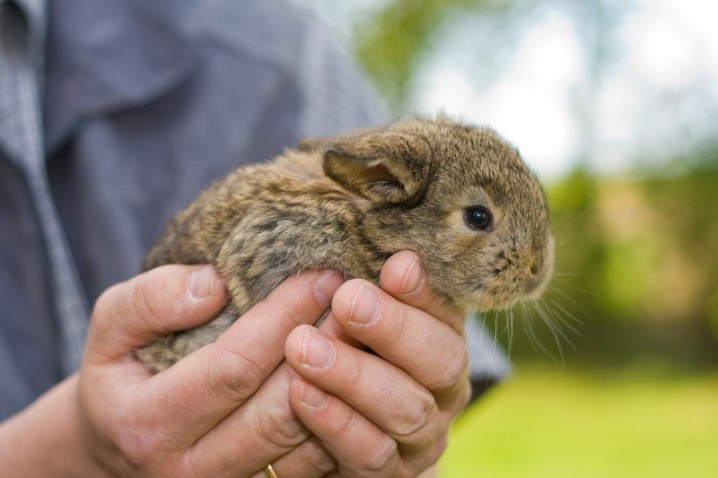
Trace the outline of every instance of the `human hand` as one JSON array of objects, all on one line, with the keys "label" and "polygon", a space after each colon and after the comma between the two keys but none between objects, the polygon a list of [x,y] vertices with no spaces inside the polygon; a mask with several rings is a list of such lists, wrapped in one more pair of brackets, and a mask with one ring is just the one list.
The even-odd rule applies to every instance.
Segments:
[{"label": "human hand", "polygon": [[[269,437],[262,437],[264,423],[251,413],[242,412],[249,399],[283,359],[283,346],[288,333],[298,325],[314,323],[322,315],[341,280],[334,274],[309,273],[290,278],[236,322],[216,341],[187,356],[168,370],[153,376],[133,357],[133,351],[157,337],[198,325],[215,316],[225,304],[224,285],[211,267],[164,266],[108,289],[96,302],[79,380],[79,397],[77,410],[85,445],[99,469],[111,475],[158,476],[246,476],[268,462],[267,450],[274,450]],[[258,438],[244,447],[236,447],[238,435]]]},{"label": "human hand", "polygon": [[[416,254],[404,250],[388,260],[382,271],[380,289],[363,280],[352,280],[341,286],[334,296],[331,314],[318,330],[308,325],[299,326],[290,334],[286,344],[286,359],[299,376],[293,379],[289,393],[291,407],[314,436],[272,463],[279,477],[336,475],[345,476],[417,476],[433,464],[444,450],[450,421],[466,406],[471,393],[463,332],[463,314],[441,305],[430,289]],[[378,356],[355,347],[359,342],[366,345]],[[308,463],[314,470],[312,474],[306,470]],[[295,473],[303,467],[305,475]]]},{"label": "human hand", "polygon": [[[197,300],[187,290],[193,268],[169,265],[110,289],[97,303],[80,381],[76,375],[54,389],[0,431],[8,470],[37,471],[33,466],[41,464],[43,472],[57,471],[53,476],[99,476],[106,474],[156,475],[245,476],[273,461],[281,476],[321,476],[335,469],[349,476],[369,466],[381,474],[395,474],[389,466],[377,463],[375,448],[356,449],[354,440],[370,444],[377,431],[361,420],[339,433],[320,417],[322,412],[330,421],[344,409],[333,402],[307,421],[324,440],[324,443],[303,426],[290,407],[287,395],[290,382],[297,376],[286,363],[279,366],[255,393],[251,394],[282,358],[282,347],[288,332],[299,324],[315,323],[341,279],[330,274],[307,273],[287,280],[269,297],[232,326],[216,343],[195,352],[170,369],[152,378],[131,354],[135,347],[171,330],[192,327],[214,316],[224,303],[221,282],[204,268],[204,279],[210,278],[209,294]],[[445,425],[454,412],[443,411],[437,427],[436,412],[424,430],[434,430],[435,437],[407,452],[416,470],[435,459],[443,446]],[[341,393],[357,394],[335,367],[319,376],[344,404],[353,402]],[[411,276],[404,281],[401,260],[393,273],[390,265],[381,278],[388,291],[400,291],[402,283],[411,284]],[[331,316],[320,327],[332,338],[356,345]],[[355,357],[365,376],[385,372],[372,355],[366,354]],[[431,298],[422,282],[408,300],[432,311]],[[398,440],[393,456],[415,439],[410,436]],[[374,343],[373,336],[389,329],[368,327],[368,344]],[[460,332],[460,317],[446,315],[446,319]],[[412,382],[401,380],[386,387],[401,390]],[[351,357],[352,350],[337,347],[337,357]],[[427,395],[407,393],[407,403]],[[398,363],[407,358],[397,349]],[[357,400],[360,405],[365,402],[360,389]],[[440,338],[435,345],[453,345]],[[408,307],[407,319],[417,313]],[[128,325],[128,314],[136,317]],[[431,337],[431,324],[425,337]],[[454,395],[449,391],[436,396]]]}]

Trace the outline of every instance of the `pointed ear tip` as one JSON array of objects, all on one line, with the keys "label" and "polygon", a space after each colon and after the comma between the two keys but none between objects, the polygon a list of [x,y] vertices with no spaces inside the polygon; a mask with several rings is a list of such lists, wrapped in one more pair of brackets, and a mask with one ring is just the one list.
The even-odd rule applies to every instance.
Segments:
[{"label": "pointed ear tip", "polygon": [[337,150],[335,148],[329,147],[322,152],[322,161],[324,165],[330,164],[334,164],[338,162],[342,158],[342,154]]},{"label": "pointed ear tip", "polygon": [[322,167],[325,174],[332,179],[339,182],[339,178],[343,175],[342,171],[347,168],[343,165],[347,164],[346,158],[341,153],[334,149],[330,148],[325,150],[322,155]]},{"label": "pointed ear tip", "polygon": [[323,144],[323,140],[321,138],[309,136],[310,137],[304,137],[299,140],[296,147],[297,150],[303,152],[311,152],[317,150],[321,148]]},{"label": "pointed ear tip", "polygon": [[334,144],[328,145],[324,148],[322,153],[324,162],[350,162],[348,161],[359,162],[364,158],[355,154],[351,151],[341,147],[342,146],[335,143]]}]

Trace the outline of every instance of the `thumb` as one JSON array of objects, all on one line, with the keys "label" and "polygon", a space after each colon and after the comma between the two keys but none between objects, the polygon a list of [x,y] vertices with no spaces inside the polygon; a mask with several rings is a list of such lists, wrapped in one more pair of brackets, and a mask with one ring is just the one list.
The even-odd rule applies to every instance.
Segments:
[{"label": "thumb", "polygon": [[194,327],[206,322],[213,318],[220,312],[226,301],[225,285],[212,266],[165,265],[141,274],[125,282],[110,287],[96,301],[92,314],[84,360],[102,361],[113,361],[158,338],[176,331]]}]

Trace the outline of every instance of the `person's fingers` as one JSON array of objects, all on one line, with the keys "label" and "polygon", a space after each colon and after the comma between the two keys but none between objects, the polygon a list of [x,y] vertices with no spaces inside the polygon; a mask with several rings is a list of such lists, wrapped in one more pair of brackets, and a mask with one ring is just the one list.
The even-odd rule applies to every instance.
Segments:
[{"label": "person's fingers", "polygon": [[426,312],[403,303],[366,281],[356,279],[347,282],[338,289],[334,296],[332,309],[335,319],[345,331],[389,362],[404,370],[419,383],[433,393],[441,410],[454,410],[464,405],[469,396],[468,359],[463,338],[454,328]]},{"label": "person's fingers", "polygon": [[388,259],[382,269],[380,277],[380,285],[382,289],[401,301],[424,311],[448,324],[463,336],[464,330],[464,313],[449,306],[433,291],[421,264],[419,256],[413,251],[405,250],[397,253]]},{"label": "person's fingers", "polygon": [[294,449],[312,435],[299,420],[288,405],[287,395],[290,381],[295,374],[287,364],[281,364],[251,397],[192,445],[187,452],[187,461],[192,464],[192,468],[204,471],[207,476],[246,476],[258,470]]},{"label": "person's fingers", "polygon": [[343,477],[395,477],[406,476],[403,463],[400,457],[396,442],[375,425],[338,398],[321,390],[305,380],[298,378],[290,386],[289,397],[293,410],[336,460],[339,474]]},{"label": "person's fingers", "polygon": [[[273,437],[273,443],[286,442],[284,447],[278,446],[274,452],[264,453],[268,461],[272,461],[273,467],[279,476],[325,477],[338,476],[336,469],[336,461],[317,437],[313,435],[297,446],[292,442],[303,438],[296,431],[292,432],[292,425],[293,421],[289,421],[290,425],[274,426],[274,432],[284,438]],[[251,399],[263,404],[265,409],[253,412],[254,416],[262,416],[267,417],[270,410],[275,409],[279,403],[286,403],[288,383],[284,384],[284,390],[277,393],[277,383],[264,385]],[[336,322],[330,311],[318,327],[329,336],[358,348],[364,347],[344,331]],[[282,375],[292,378],[297,377],[287,364],[283,364],[275,374]],[[252,476],[256,478],[263,478],[267,475],[263,470]],[[274,386],[274,396],[269,396],[265,392]],[[271,423],[278,424],[280,420],[272,419]],[[295,435],[293,439],[287,440],[291,435]],[[276,382],[273,377],[271,381]]]},{"label": "person's fingers", "polygon": [[[144,345],[160,334],[205,322],[220,312],[224,299],[223,291],[217,294],[218,300],[205,303],[187,295],[199,284],[193,282],[192,271],[200,270],[201,278],[210,279],[204,286],[211,292],[216,290],[214,274],[206,274],[207,269],[181,266],[168,266],[151,271],[106,293],[95,308],[94,329],[90,337],[90,360],[83,364],[83,398],[90,400],[92,389],[105,389],[105,402],[95,404],[92,417],[101,427],[113,433],[110,439],[124,454],[142,462],[157,453],[172,453],[191,446],[251,396],[283,359],[284,343],[289,332],[299,324],[316,322],[324,312],[342,279],[334,273],[312,272],[289,278],[270,294],[266,300],[251,309],[215,342],[196,351],[161,373],[151,376],[140,362],[134,358],[134,347]],[[236,461],[236,449],[228,441],[222,454],[222,443],[188,466],[203,466],[202,458],[208,460],[216,453]],[[295,445],[307,438],[303,428]],[[283,407],[291,413],[286,401],[287,379]],[[291,415],[288,422],[302,428]],[[105,350],[114,347],[110,353]]]},{"label": "person's fingers", "polygon": [[[273,469],[278,477],[288,477],[317,478],[326,477],[328,474],[336,469],[336,462],[319,439],[315,436],[312,436],[298,446],[286,454],[280,457],[271,464]],[[253,476],[253,478],[266,478],[266,474],[263,470]]]},{"label": "person's fingers", "polygon": [[175,331],[193,327],[209,320],[219,312],[226,300],[223,282],[211,266],[166,265],[146,272],[106,290],[95,303],[92,315],[85,354],[87,359],[97,363],[112,362],[159,337]]},{"label": "person's fingers", "polygon": [[[327,422],[321,432],[326,436],[335,438],[331,443],[332,449],[320,447],[310,439],[310,432],[287,405],[287,395],[291,379],[297,376],[286,363],[281,365],[253,396],[231,415],[227,417],[193,447],[192,454],[198,460],[214,451],[214,461],[203,466],[210,466],[210,470],[229,470],[238,475],[254,470],[259,470],[268,463],[272,463],[279,476],[324,476],[333,469],[336,461],[342,460],[343,471],[342,476],[350,476],[358,470],[369,476],[377,476],[377,472],[387,467],[391,463],[373,466],[375,448],[364,450],[361,457],[356,456],[355,439],[371,437],[370,443],[379,435],[386,441],[385,434],[360,413],[356,413],[347,435],[338,437],[332,434],[336,432]],[[347,349],[364,355],[374,361],[384,362],[377,357],[361,352],[342,342],[342,338],[335,336],[331,338]],[[246,450],[249,458],[237,462],[234,450]],[[336,400],[338,416],[348,406],[340,400]],[[339,332],[329,322],[325,321],[324,326],[332,333]],[[390,389],[397,382],[390,379],[386,381]],[[307,324],[296,329],[293,333],[304,328],[315,329]],[[394,369],[394,373],[406,375],[400,369]],[[345,456],[353,458],[346,463]],[[386,476],[395,476],[390,471]],[[360,389],[362,384],[354,383]],[[329,444],[322,439],[325,447]]]},{"label": "person's fingers", "polygon": [[322,322],[316,327],[331,337],[337,338],[337,339],[358,349],[367,349],[364,345],[351,336],[338,324],[330,310]]},{"label": "person's fingers", "polygon": [[337,274],[326,272],[310,272],[289,278],[282,283],[264,300],[249,310],[215,341],[189,355],[170,368],[154,376],[147,384],[155,398],[152,404],[147,405],[157,411],[179,411],[166,426],[176,434],[188,429],[194,436],[185,436],[189,440],[194,440],[208,431],[243,403],[253,394],[284,358],[284,343],[291,330],[301,324],[314,323],[323,315],[334,292],[343,280]]},{"label": "person's fingers", "polygon": [[[332,314],[317,329],[302,325],[291,333],[285,346],[287,360],[303,378],[294,381],[290,389],[290,401],[296,414],[336,460],[338,469],[331,472],[343,476],[414,476],[435,462],[446,447],[446,429],[451,419],[469,397],[468,371],[463,336],[463,315],[447,306],[432,292],[416,255],[410,252],[402,252],[392,257],[383,268],[381,284],[388,294],[363,281],[349,281],[335,295]],[[372,437],[375,444],[384,437],[391,437],[396,447],[395,457],[367,467],[375,449],[358,447],[355,436]],[[299,454],[292,450],[275,463],[297,463]],[[387,361],[361,350],[364,343]],[[322,452],[312,448],[314,459],[322,461]]]},{"label": "person's fingers", "polygon": [[[273,467],[278,476],[333,476],[333,473],[338,473],[336,469],[336,461],[319,439],[315,436],[311,436],[302,443],[289,451],[277,449],[275,454],[280,457],[273,460]],[[359,343],[346,333],[336,322],[330,312],[318,328],[329,337],[357,348],[362,347]],[[265,409],[254,414],[256,416],[267,416],[269,410],[276,405],[266,405],[277,399],[263,393],[266,386],[263,386],[251,400],[262,399],[257,402],[265,404]],[[396,388],[397,383],[390,380],[381,380],[388,390]],[[356,451],[352,440],[346,440],[349,455]],[[290,433],[290,427],[284,425],[282,435],[287,437]],[[362,383],[354,383],[359,390],[363,389]],[[264,471],[254,476],[258,478],[264,477]],[[341,444],[335,441],[334,448],[340,448]],[[285,400],[285,395],[279,394],[279,400]],[[291,334],[287,341],[288,343],[293,339]],[[365,458],[361,458],[356,463],[363,462]],[[396,373],[405,374],[397,369]],[[374,356],[371,360],[379,360]],[[386,409],[386,404],[380,404]],[[283,365],[279,370],[281,374]],[[295,336],[299,332],[293,332]],[[275,424],[278,420],[272,420]],[[275,437],[274,442],[278,441]]]},{"label": "person's fingers", "polygon": [[296,328],[289,336],[285,348],[287,360],[297,373],[317,387],[344,401],[358,413],[376,425],[385,433],[397,441],[402,456],[421,470],[435,461],[438,456],[428,452],[445,426],[445,419],[439,411],[433,395],[405,372],[380,358],[358,350],[307,325]]}]

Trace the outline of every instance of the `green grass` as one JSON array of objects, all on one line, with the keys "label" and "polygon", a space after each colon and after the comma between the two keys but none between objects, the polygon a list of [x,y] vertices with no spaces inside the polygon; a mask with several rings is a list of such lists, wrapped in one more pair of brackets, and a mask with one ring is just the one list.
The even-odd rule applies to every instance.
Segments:
[{"label": "green grass", "polygon": [[647,366],[609,373],[593,370],[570,370],[547,366],[528,366],[520,368],[508,382],[498,387],[464,413],[452,427],[448,449],[440,463],[441,477],[459,477],[603,478],[718,477],[718,371],[698,373],[662,372]]}]

